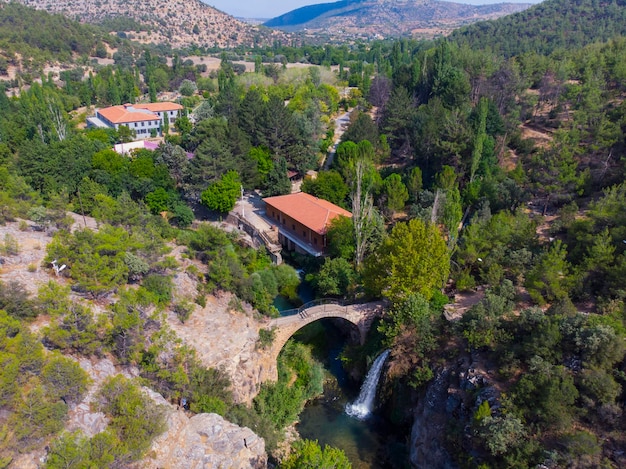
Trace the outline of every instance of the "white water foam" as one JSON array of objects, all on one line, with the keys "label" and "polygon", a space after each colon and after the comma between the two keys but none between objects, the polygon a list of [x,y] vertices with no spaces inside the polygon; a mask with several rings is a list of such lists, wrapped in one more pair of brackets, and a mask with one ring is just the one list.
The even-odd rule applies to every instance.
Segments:
[{"label": "white water foam", "polygon": [[376,394],[377,387],[384,363],[390,351],[386,350],[378,356],[371,367],[361,388],[358,398],[352,403],[347,404],[345,410],[349,416],[362,420],[368,418],[372,411]]}]

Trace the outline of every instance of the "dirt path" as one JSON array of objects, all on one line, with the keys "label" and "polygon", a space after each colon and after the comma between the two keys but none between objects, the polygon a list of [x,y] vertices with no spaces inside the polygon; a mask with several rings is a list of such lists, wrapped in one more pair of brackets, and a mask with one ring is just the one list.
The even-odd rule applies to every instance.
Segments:
[{"label": "dirt path", "polygon": [[331,166],[335,156],[337,148],[340,142],[342,136],[348,128],[350,121],[351,115],[355,108],[353,108],[342,114],[335,120],[335,124],[334,143],[329,149],[328,153],[322,165],[323,170],[328,170]]}]

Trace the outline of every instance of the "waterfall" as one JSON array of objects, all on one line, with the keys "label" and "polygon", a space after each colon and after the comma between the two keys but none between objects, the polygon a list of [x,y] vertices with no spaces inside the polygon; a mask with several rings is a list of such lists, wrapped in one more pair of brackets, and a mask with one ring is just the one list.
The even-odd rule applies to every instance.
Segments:
[{"label": "waterfall", "polygon": [[361,388],[358,398],[352,403],[346,405],[346,413],[350,416],[362,420],[366,419],[372,411],[378,383],[383,366],[386,359],[389,354],[389,350],[386,350],[378,356],[371,367]]}]

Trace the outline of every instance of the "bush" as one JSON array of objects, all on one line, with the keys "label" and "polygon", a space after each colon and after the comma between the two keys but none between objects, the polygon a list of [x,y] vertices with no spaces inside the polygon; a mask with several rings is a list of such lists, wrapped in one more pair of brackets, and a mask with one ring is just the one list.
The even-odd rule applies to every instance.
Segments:
[{"label": "bush", "polygon": [[474,278],[471,274],[469,269],[465,269],[459,273],[456,279],[456,289],[459,291],[469,291],[473,290],[476,286],[476,282]]},{"label": "bush", "polygon": [[333,469],[351,469],[351,464],[343,451],[339,449],[326,445],[322,449],[317,441],[305,440],[297,441],[293,446],[294,452],[280,464],[280,469],[320,468]]},{"label": "bush", "polygon": [[275,337],[275,332],[274,328],[270,329],[259,329],[259,342],[260,348],[264,349],[268,348],[273,344]]},{"label": "bush", "polygon": [[3,255],[8,256],[16,256],[19,252],[19,245],[17,239],[13,236],[8,233],[4,237],[4,242],[1,247],[1,251]]},{"label": "bush", "polygon": [[61,400],[67,404],[78,404],[86,391],[89,379],[86,373],[77,362],[62,356],[56,352],[48,361],[42,370],[41,377],[48,395]]},{"label": "bush", "polygon": [[165,430],[165,422],[163,410],[158,406],[131,381],[120,375],[107,379],[100,392],[99,397],[99,409],[110,418],[109,431],[117,440],[119,445],[125,450],[127,460],[132,461],[140,459],[149,447],[153,439]]},{"label": "bush", "polygon": [[227,406],[225,402],[218,398],[204,395],[199,397],[198,401],[190,403],[190,407],[191,411],[195,413],[215,413],[224,416],[227,410]]},{"label": "bush", "polygon": [[168,276],[152,274],[145,277],[142,283],[142,287],[150,293],[155,303],[159,305],[164,305],[170,302],[172,298],[173,284],[171,278]]},{"label": "bush", "polygon": [[182,300],[175,304],[173,310],[183,324],[189,318],[194,310],[194,305],[186,300]]}]

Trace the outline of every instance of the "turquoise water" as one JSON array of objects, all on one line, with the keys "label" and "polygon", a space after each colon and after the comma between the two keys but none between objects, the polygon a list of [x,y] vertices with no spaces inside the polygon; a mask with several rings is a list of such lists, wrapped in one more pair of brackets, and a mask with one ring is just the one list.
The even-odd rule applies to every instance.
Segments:
[{"label": "turquoise water", "polygon": [[299,299],[297,304],[292,303],[289,299],[285,297],[280,295],[274,298],[273,305],[281,312],[295,308],[299,307],[300,305],[311,301],[315,299],[314,292],[312,287],[309,283],[305,282],[301,282],[298,287],[297,292]]},{"label": "turquoise water", "polygon": [[[308,403],[299,417],[297,428],[302,438],[317,440],[322,446],[330,445],[343,450],[351,462],[353,469],[380,469],[394,466],[385,461],[385,452],[386,439],[389,435],[389,429],[386,420],[375,414],[365,422],[348,416],[345,412],[345,405],[357,398],[360,386],[355,386],[348,378],[342,366],[339,356],[345,344],[345,336],[331,321],[323,320],[303,328],[301,338],[306,344],[310,340],[315,340],[319,359],[334,381],[333,385],[325,385],[324,396]],[[314,300],[314,293],[312,287],[303,281],[297,289],[302,304]],[[297,307],[286,298],[280,296],[274,299],[274,304],[280,312]],[[323,338],[321,343],[305,331],[309,328],[320,327],[321,322]]]},{"label": "turquoise water", "polygon": [[[357,398],[359,389],[351,386],[339,359],[339,354],[343,346],[342,341],[339,345],[329,350],[328,361],[325,365],[330,373],[334,376],[338,386],[326,387],[324,396],[309,403],[300,415],[300,420],[297,429],[302,438],[317,440],[322,446],[330,445],[343,450],[351,462],[353,469],[380,468],[385,467],[377,461],[383,445],[380,423],[380,419],[375,416],[365,421],[360,421],[345,414],[345,405]],[[334,338],[334,334],[329,330],[329,338]]]}]

